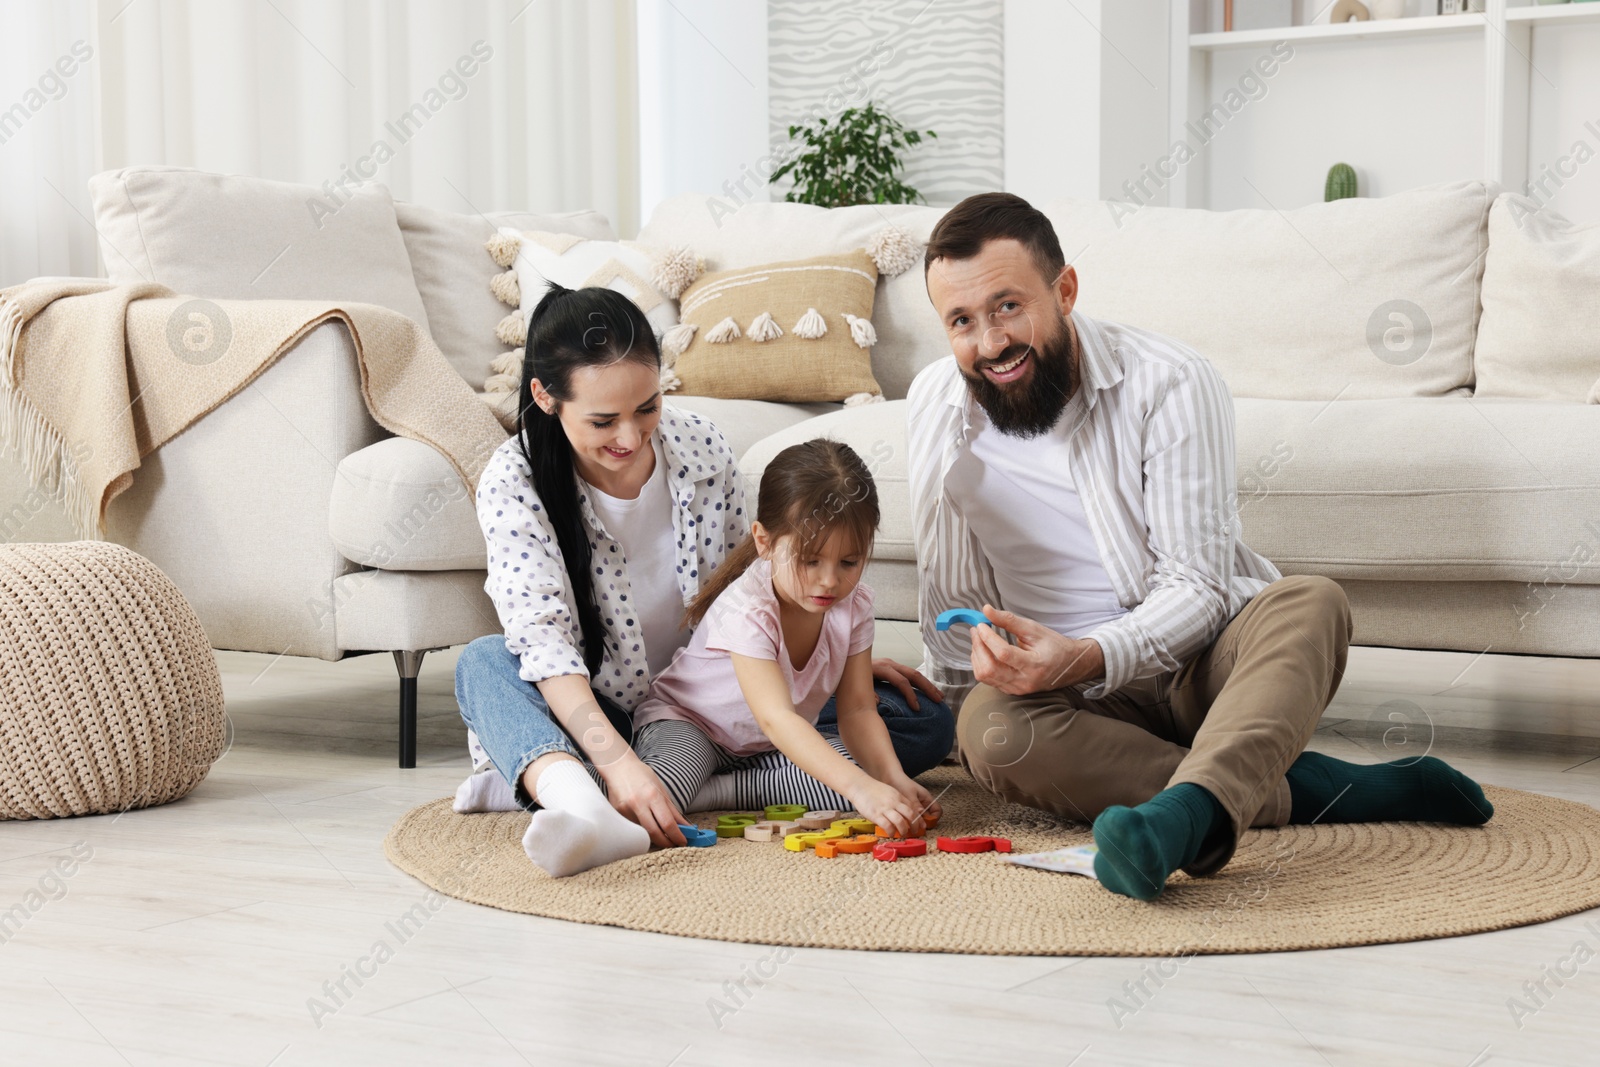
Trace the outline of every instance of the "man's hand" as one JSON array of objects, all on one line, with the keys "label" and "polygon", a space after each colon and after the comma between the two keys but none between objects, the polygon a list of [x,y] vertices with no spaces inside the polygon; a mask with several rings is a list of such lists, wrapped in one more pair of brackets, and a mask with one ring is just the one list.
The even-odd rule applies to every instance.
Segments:
[{"label": "man's hand", "polygon": [[902,693],[912,711],[920,709],[915,690],[920,690],[942,704],[944,698],[940,689],[918,671],[887,658],[877,658],[872,661],[873,680],[891,683]]},{"label": "man's hand", "polygon": [[1009,695],[1022,696],[1056,689],[1101,677],[1104,672],[1103,654],[1098,643],[1090,639],[1070,639],[1038,623],[985,604],[983,612],[996,626],[1009,632],[1016,638],[1016,645],[1008,643],[991,628],[980,625],[971,627],[971,662],[977,680]]}]

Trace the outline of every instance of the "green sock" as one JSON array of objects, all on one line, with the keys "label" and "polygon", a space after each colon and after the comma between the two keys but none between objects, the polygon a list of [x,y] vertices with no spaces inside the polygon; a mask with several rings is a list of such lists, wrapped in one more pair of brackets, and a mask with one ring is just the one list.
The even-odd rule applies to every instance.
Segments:
[{"label": "green sock", "polygon": [[1185,783],[1166,789],[1138,807],[1111,806],[1094,821],[1093,831],[1098,851],[1093,864],[1097,878],[1108,890],[1140,900],[1152,900],[1160,894],[1170,873],[1193,861],[1209,834],[1220,824],[1228,822],[1228,814],[1210,792],[1197,784]]},{"label": "green sock", "polygon": [[1493,814],[1493,807],[1478,784],[1440,760],[1430,756],[1375,765],[1354,764],[1313,752],[1303,752],[1286,773],[1292,800],[1291,823],[1330,822],[1425,821],[1482,826]]}]

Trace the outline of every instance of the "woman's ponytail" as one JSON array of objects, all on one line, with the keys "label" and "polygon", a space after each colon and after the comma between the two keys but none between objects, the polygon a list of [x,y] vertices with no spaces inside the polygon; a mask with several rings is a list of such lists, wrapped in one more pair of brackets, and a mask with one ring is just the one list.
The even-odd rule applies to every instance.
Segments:
[{"label": "woman's ponytail", "polygon": [[[574,455],[559,415],[560,404],[569,399],[573,370],[631,360],[659,367],[660,358],[654,335],[642,312],[627,297],[606,288],[568,289],[553,282],[529,316],[522,370],[518,430],[522,451],[530,469],[533,488],[553,528],[563,558],[583,640],[583,660],[591,676],[598,673],[604,657],[606,634],[595,591],[592,541],[579,503],[578,478]],[[546,413],[531,397],[535,379],[556,402],[554,411]]]}]

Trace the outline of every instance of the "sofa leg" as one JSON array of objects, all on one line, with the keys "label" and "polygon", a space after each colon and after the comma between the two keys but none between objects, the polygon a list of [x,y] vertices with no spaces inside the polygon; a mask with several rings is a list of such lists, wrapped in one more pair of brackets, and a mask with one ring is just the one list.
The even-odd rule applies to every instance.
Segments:
[{"label": "sofa leg", "polygon": [[396,651],[392,652],[400,677],[399,724],[399,767],[405,769],[416,768],[417,728],[417,680],[421,664],[428,650],[406,651]]}]

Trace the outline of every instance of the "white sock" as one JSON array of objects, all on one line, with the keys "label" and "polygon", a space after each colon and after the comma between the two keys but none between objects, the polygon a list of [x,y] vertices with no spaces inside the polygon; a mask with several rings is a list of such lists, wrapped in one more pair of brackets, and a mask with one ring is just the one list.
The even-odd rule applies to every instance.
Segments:
[{"label": "white sock", "polygon": [[508,812],[520,810],[513,788],[492,764],[469,775],[456,791],[453,809],[456,813]]},{"label": "white sock", "polygon": [[713,775],[706,780],[689,803],[686,812],[717,811],[734,808],[736,785],[732,774],[724,772]]},{"label": "white sock", "polygon": [[533,862],[554,877],[563,877],[614,861],[647,853],[650,847],[649,832],[614,809],[582,765],[574,760],[557,760],[541,772],[535,784],[535,798],[543,809],[534,813],[522,842],[525,851]]}]

